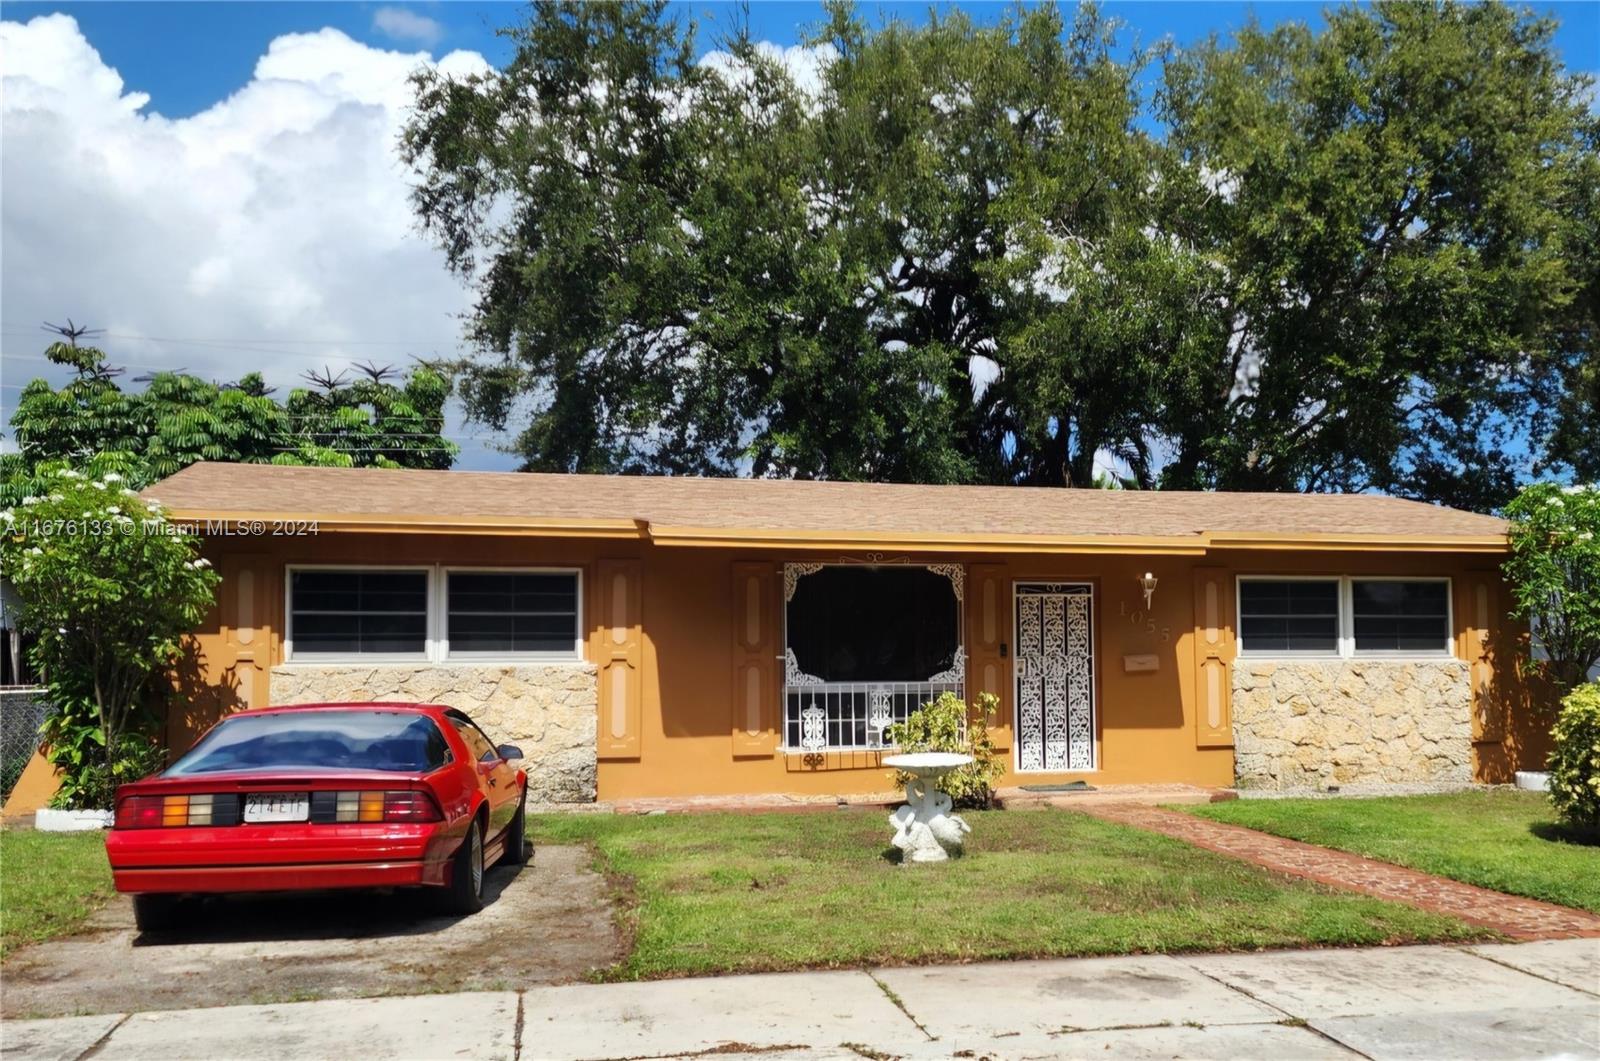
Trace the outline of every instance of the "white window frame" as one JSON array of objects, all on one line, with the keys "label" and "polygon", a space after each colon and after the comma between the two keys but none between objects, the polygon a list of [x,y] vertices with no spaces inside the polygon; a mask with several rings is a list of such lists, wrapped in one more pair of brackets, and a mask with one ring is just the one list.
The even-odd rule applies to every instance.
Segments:
[{"label": "white window frame", "polygon": [[[299,661],[319,664],[341,662],[418,662],[434,659],[433,630],[433,569],[432,565],[402,564],[286,564],[284,581],[285,625],[283,648],[285,661]],[[297,653],[294,649],[293,575],[302,571],[421,572],[425,574],[425,606],[424,649],[419,653],[354,653],[303,651]]]},{"label": "white window frame", "polygon": [[[427,564],[370,564],[316,563],[285,565],[283,663],[312,665],[345,664],[455,663],[490,664],[499,662],[582,663],[585,657],[585,602],[583,568],[574,566],[490,566]],[[293,575],[298,571],[420,571],[426,573],[427,610],[424,649],[422,653],[339,653],[295,651],[293,635]],[[477,573],[519,573],[570,574],[575,577],[577,602],[573,648],[570,652],[450,652],[448,646],[448,574],[453,571]]]},{"label": "white window frame", "polygon": [[[1435,660],[1455,657],[1455,623],[1452,579],[1448,576],[1291,574],[1284,575],[1254,573],[1235,577],[1235,621],[1238,658],[1266,660],[1331,660],[1354,659],[1396,660]],[[1337,583],[1337,651],[1250,650],[1242,631],[1242,585],[1246,582],[1280,582],[1299,581],[1332,582]],[[1444,641],[1437,650],[1357,650],[1355,646],[1353,587],[1354,581],[1371,582],[1382,581],[1443,583],[1446,587],[1446,627]]]},{"label": "white window frame", "polygon": [[[500,660],[561,661],[582,660],[585,645],[583,569],[572,567],[476,567],[469,565],[441,565],[438,577],[438,618],[437,637],[440,659],[479,662]],[[574,641],[570,650],[516,652],[452,651],[448,640],[449,599],[448,595],[449,577],[452,573],[491,574],[569,574],[575,577]]]}]

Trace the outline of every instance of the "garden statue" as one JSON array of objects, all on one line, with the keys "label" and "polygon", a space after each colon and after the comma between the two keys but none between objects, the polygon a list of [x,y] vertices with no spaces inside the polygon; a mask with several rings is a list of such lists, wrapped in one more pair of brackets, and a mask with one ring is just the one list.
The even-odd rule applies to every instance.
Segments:
[{"label": "garden statue", "polygon": [[952,753],[931,752],[890,756],[883,760],[885,765],[912,775],[906,787],[907,804],[890,814],[890,822],[896,831],[891,843],[911,862],[938,862],[962,854],[965,836],[972,831],[962,818],[952,813],[952,798],[938,788],[939,779],[951,771],[972,762],[972,756]]}]

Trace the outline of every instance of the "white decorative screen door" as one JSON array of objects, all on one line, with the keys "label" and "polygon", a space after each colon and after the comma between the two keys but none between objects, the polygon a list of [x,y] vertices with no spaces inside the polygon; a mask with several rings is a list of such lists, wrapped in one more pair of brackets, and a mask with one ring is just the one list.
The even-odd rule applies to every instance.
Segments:
[{"label": "white decorative screen door", "polygon": [[1015,681],[1017,770],[1022,771],[1073,771],[1094,769],[1093,587],[1083,583],[1017,583],[1015,589],[1016,628]]}]

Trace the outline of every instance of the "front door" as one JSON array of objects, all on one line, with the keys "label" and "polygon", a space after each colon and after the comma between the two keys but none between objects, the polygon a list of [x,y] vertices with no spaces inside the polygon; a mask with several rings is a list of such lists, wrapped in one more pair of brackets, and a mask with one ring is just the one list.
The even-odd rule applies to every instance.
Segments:
[{"label": "front door", "polygon": [[1056,772],[1094,770],[1093,592],[1088,583],[1021,583],[1015,585],[1015,641],[1016,767],[1017,771]]}]

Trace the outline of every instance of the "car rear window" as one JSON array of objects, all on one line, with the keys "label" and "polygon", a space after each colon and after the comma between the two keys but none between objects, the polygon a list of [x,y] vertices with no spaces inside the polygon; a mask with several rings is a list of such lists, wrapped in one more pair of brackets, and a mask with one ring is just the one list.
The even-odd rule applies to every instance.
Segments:
[{"label": "car rear window", "polygon": [[402,772],[427,772],[444,765],[448,755],[445,740],[432,718],[411,713],[370,711],[330,711],[255,713],[246,711],[224,720],[165,773],[167,777],[261,770],[372,770]]}]

